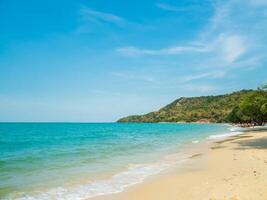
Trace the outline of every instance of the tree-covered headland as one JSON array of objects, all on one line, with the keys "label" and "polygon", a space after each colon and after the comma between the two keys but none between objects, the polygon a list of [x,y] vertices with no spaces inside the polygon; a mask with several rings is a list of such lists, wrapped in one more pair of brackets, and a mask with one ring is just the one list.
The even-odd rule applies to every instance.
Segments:
[{"label": "tree-covered headland", "polygon": [[176,100],[164,107],[157,111],[153,112],[143,115],[135,115],[122,118],[117,122],[203,122],[226,123],[233,123],[243,125],[243,124],[250,125],[264,125],[267,121],[267,85],[265,85],[260,87],[256,90],[243,90],[229,94],[213,96],[189,97],[182,97]]}]

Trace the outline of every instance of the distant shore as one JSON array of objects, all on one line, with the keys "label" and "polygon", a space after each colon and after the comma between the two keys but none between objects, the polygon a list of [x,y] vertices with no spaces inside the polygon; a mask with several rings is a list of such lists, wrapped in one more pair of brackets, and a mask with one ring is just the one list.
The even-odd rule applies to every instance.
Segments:
[{"label": "distant shore", "polygon": [[242,134],[205,144],[198,148],[193,150],[191,159],[183,164],[175,167],[154,177],[152,177],[143,183],[127,189],[123,192],[118,194],[104,196],[95,198],[99,200],[138,200],[142,199],[151,200],[227,200],[250,200],[248,199],[267,200],[267,130],[258,131],[257,129],[250,129],[254,131],[247,131]]}]

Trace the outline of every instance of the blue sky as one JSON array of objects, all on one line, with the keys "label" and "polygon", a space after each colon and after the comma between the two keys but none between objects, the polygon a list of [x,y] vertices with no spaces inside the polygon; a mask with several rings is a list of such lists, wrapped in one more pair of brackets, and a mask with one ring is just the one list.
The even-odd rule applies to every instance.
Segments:
[{"label": "blue sky", "polygon": [[245,88],[254,88],[267,82],[267,0],[181,0],[177,1],[157,0],[132,1],[116,0],[111,1],[100,0],[0,0],[0,121],[114,121],[120,117],[132,114],[141,114],[155,110],[181,96],[191,96],[208,95],[225,93]]}]

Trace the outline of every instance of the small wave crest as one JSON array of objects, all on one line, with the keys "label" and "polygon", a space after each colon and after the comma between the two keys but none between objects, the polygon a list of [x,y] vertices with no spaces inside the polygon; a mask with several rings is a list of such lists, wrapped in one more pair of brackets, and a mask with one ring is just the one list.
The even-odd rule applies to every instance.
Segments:
[{"label": "small wave crest", "polygon": [[232,127],[228,128],[230,132],[222,134],[212,135],[209,136],[208,139],[220,139],[233,136],[238,135],[243,133],[243,131],[242,133],[243,129],[239,127],[235,127],[231,126]]},{"label": "small wave crest", "polygon": [[[60,187],[50,190],[46,192],[32,194],[24,195],[14,199],[18,200],[44,200],[51,199],[74,200],[81,200],[90,198],[102,195],[112,194],[122,192],[125,188],[142,182],[148,176],[156,174],[165,169],[169,167],[172,163],[154,163],[156,164],[144,165],[135,165],[137,166],[132,165],[128,170],[115,175],[108,180],[101,180],[79,186],[71,188]],[[9,199],[13,199],[15,198],[6,198]]]},{"label": "small wave crest", "polygon": [[244,128],[238,127],[232,127],[228,129],[232,132],[240,132],[244,130]]},{"label": "small wave crest", "polygon": [[220,139],[232,136],[238,135],[244,133],[242,132],[232,132],[228,133],[215,135],[212,135],[207,138],[209,139]]}]

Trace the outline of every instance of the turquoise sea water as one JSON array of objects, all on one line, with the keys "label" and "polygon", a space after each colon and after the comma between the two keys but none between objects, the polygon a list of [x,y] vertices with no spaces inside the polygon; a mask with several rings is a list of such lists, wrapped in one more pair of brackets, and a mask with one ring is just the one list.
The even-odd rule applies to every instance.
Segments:
[{"label": "turquoise sea water", "polygon": [[149,175],[154,174],[169,166],[166,156],[182,151],[184,145],[190,143],[205,140],[212,135],[221,135],[229,132],[229,126],[216,124],[172,124],[166,123],[162,124],[108,123],[0,123],[0,199],[85,199],[99,195],[120,192],[126,187],[136,183],[140,182]]}]

